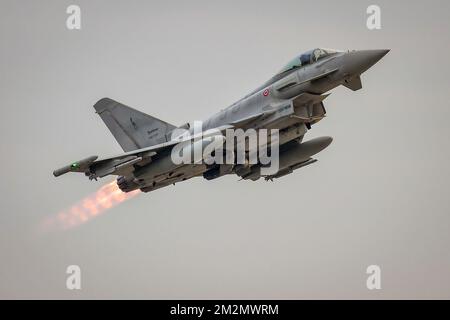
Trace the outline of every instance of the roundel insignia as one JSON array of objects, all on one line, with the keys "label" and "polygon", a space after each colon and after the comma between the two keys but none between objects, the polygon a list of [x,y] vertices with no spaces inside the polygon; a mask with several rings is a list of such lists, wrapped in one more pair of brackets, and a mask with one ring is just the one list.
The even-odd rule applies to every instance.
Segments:
[{"label": "roundel insignia", "polygon": [[263,92],[263,96],[267,97],[269,94],[269,89],[265,89]]}]

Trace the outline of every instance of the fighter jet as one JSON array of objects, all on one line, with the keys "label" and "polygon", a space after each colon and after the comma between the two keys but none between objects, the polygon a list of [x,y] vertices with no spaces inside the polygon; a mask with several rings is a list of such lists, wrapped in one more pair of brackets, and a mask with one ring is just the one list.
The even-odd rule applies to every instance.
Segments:
[{"label": "fighter jet", "polygon": [[[298,55],[265,83],[235,103],[203,121],[202,131],[214,129],[222,136],[225,129],[278,129],[279,161],[278,172],[264,176],[261,169],[265,164],[248,162],[240,163],[208,164],[203,161],[192,163],[174,163],[171,153],[178,144],[193,141],[195,135],[190,122],[180,126],[173,125],[108,98],[104,98],[95,103],[94,108],[125,152],[116,156],[100,159],[96,156],[91,156],[79,161],[74,162],[53,172],[55,177],[70,172],[80,172],[94,180],[110,175],[117,176],[118,187],[125,193],[138,189],[144,192],[148,192],[195,177],[202,176],[208,181],[228,174],[235,174],[245,180],[257,180],[262,177],[269,181],[291,173],[295,170],[318,161],[311,157],[326,148],[332,141],[332,137],[322,137],[303,142],[304,136],[312,127],[325,117],[326,112],[323,102],[330,90],[342,85],[354,91],[361,89],[362,85],[360,76],[390,51],[388,50],[361,50],[345,51],[317,48]],[[173,133],[180,129],[184,129],[191,133],[187,135],[177,135]]]}]

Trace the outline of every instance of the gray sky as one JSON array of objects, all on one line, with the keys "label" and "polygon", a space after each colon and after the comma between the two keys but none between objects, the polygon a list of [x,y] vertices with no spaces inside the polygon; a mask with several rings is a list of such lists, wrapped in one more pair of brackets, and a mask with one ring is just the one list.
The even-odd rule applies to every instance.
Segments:
[{"label": "gray sky", "polygon": [[[222,298],[291,299],[314,298],[450,298],[450,280],[449,115],[449,1],[188,1],[0,1],[0,71],[2,172],[0,228],[0,298]],[[176,125],[205,117],[229,105],[262,83],[296,54],[315,47],[350,49],[390,48],[391,52],[363,76],[363,89],[356,92],[338,87],[326,101],[327,117],[309,131],[305,140],[326,134],[335,137],[331,146],[317,156],[320,161],[272,183],[239,181],[235,175],[208,182],[199,178],[134,198],[72,230],[44,233],[35,231],[42,220],[72,205],[110,180],[90,182],[82,175],[67,175],[55,180],[51,173],[57,167],[89,155],[108,156],[122,151],[91,106],[102,97],[111,97]],[[65,286],[67,265],[78,264],[82,271],[82,291],[68,291]],[[69,32],[65,25],[67,6],[73,3],[81,6],[82,30]],[[382,30],[370,31],[366,28],[366,7],[374,3],[381,7]],[[366,268],[375,263],[382,269],[382,289],[370,291],[366,289]]]}]

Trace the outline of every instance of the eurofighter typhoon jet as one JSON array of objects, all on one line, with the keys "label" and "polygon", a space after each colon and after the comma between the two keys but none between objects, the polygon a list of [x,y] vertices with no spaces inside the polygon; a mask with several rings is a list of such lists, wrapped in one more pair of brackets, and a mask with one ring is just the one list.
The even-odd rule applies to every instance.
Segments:
[{"label": "eurofighter typhoon jet", "polygon": [[[304,136],[312,126],[325,117],[324,99],[328,96],[327,92],[341,85],[355,91],[362,88],[361,75],[390,51],[388,50],[375,50],[341,51],[317,48],[306,52],[296,57],[265,83],[235,103],[205,120],[202,125],[202,130],[218,129],[215,132],[223,133],[225,129],[253,129],[257,131],[261,129],[278,129],[279,163],[277,172],[269,175],[264,175],[262,169],[265,164],[244,162],[239,164],[208,164],[204,162],[182,163],[173,163],[171,156],[172,151],[180,142],[193,141],[195,134],[192,126],[188,123],[178,127],[108,98],[101,99],[93,106],[124,151],[121,155],[99,159],[96,155],[72,163],[53,172],[56,177],[69,172],[80,172],[94,180],[110,175],[117,176],[117,185],[124,193],[139,189],[145,193],[198,176],[210,180],[229,174],[235,174],[245,180],[257,180],[262,177],[268,180],[281,177],[316,161],[312,156],[327,147],[332,141],[332,137],[322,137],[303,142]],[[179,136],[173,134],[178,129],[186,129],[191,134]]]}]

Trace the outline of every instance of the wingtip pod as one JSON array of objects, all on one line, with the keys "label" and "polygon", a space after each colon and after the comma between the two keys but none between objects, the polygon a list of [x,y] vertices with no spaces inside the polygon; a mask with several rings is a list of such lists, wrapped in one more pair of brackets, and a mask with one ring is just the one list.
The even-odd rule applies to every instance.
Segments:
[{"label": "wingtip pod", "polygon": [[57,169],[53,171],[53,175],[56,177],[60,176],[69,172],[83,172],[96,160],[97,160],[98,156],[90,156],[90,157],[74,162],[61,168]]},{"label": "wingtip pod", "polygon": [[55,177],[57,177],[64,174],[69,172],[70,171],[70,167],[68,170],[67,166],[60,168],[53,171],[54,178]]}]

